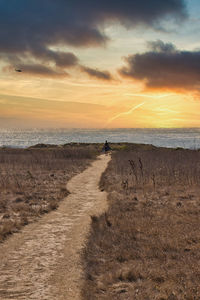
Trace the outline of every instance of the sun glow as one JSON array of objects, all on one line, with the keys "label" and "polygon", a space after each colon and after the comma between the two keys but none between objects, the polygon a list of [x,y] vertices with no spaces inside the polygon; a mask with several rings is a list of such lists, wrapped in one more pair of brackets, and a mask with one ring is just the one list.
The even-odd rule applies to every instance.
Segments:
[{"label": "sun glow", "polygon": [[71,79],[64,80],[58,79],[44,79],[29,78],[14,74],[15,79],[10,75],[1,79],[0,86],[1,91],[0,100],[0,126],[6,127],[8,122],[12,128],[18,126],[27,127],[78,127],[101,128],[117,128],[148,127],[152,128],[165,127],[196,127],[200,126],[200,105],[198,100],[197,102],[198,95],[190,93],[186,94],[178,92],[154,91],[145,90],[144,86],[128,81],[106,83],[80,77],[77,72],[77,80]]}]

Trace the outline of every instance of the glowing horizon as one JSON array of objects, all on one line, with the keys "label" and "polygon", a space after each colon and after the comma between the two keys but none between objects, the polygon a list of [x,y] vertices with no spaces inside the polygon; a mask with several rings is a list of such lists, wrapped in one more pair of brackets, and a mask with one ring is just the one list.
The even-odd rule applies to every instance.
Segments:
[{"label": "glowing horizon", "polygon": [[[196,33],[199,29],[200,25],[198,18],[200,6],[197,0],[187,0],[185,8],[183,0],[174,0],[174,6],[170,8],[170,1],[165,2],[165,12],[161,7],[158,15],[153,19],[153,11],[147,11],[151,23],[145,24],[146,20],[141,12],[139,2],[135,0],[136,10],[130,8],[130,13],[126,10],[121,14],[113,9],[113,19],[109,20],[106,3],[102,4],[104,18],[100,18],[95,7],[88,7],[88,14],[94,15],[95,20],[86,22],[84,13],[81,17],[86,24],[84,40],[79,38],[84,34],[77,26],[76,20],[69,20],[74,30],[74,40],[69,36],[65,35],[57,37],[58,31],[49,24],[49,31],[55,34],[50,46],[45,30],[40,33],[42,38],[40,47],[34,41],[26,47],[30,40],[24,41],[20,29],[16,28],[19,41],[15,39],[3,42],[0,32],[0,78],[0,128],[7,128],[93,128],[171,128],[200,127],[200,75],[198,62],[200,57],[199,44],[196,40]],[[171,10],[180,20],[176,23],[167,19],[162,23],[161,15],[168,15]],[[33,37],[39,33],[30,9],[30,26],[29,30],[33,30]],[[96,31],[94,35],[90,30],[95,23]],[[68,30],[68,23],[63,23],[63,28]],[[160,29],[155,26],[157,19],[160,24]],[[15,71],[16,68],[23,68],[21,73]],[[122,10],[126,4],[119,1]],[[57,3],[59,9],[65,4]],[[74,12],[75,6],[69,8]],[[36,1],[34,5],[41,5]],[[3,5],[7,7],[6,1]],[[151,0],[154,6],[155,1]]]}]

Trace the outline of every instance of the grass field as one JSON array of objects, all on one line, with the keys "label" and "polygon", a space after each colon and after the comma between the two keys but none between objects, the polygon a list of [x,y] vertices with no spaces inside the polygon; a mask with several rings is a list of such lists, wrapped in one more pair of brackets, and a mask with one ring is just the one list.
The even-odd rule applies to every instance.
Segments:
[{"label": "grass field", "polygon": [[118,145],[117,150],[112,155],[112,160],[102,178],[100,185],[101,189],[108,191],[108,201],[109,207],[107,212],[99,217],[91,216],[91,231],[82,257],[85,270],[85,284],[82,291],[83,299],[92,300],[99,299],[127,299],[150,300],[156,299],[163,300],[185,299],[189,300],[200,299],[200,184],[200,151],[194,151],[179,149],[167,149],[144,145]]},{"label": "grass field", "polygon": [[38,219],[42,215],[52,210],[56,209],[62,199],[68,195],[66,188],[67,181],[74,175],[82,171],[95,158],[98,151],[98,146],[71,144],[67,144],[62,147],[54,146],[38,145],[28,149],[15,149],[1,148],[0,151],[0,241],[3,241],[9,235],[17,231],[23,226]]}]

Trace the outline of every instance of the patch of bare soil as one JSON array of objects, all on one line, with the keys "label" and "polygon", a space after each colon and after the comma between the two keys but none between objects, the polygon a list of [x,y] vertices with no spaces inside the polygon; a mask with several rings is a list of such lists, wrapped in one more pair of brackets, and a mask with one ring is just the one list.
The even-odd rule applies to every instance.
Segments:
[{"label": "patch of bare soil", "polygon": [[31,299],[38,300],[42,299],[51,300],[71,299],[76,300],[80,300],[80,287],[82,284],[82,270],[81,266],[80,255],[86,239],[90,225],[90,215],[101,213],[106,207],[106,193],[99,191],[98,184],[102,173],[105,169],[110,158],[104,155],[92,163],[92,165],[80,174],[75,176],[68,182],[67,187],[71,194],[66,199],[62,201],[57,210],[51,212],[42,217],[38,222],[28,225],[20,232],[16,233],[10,238],[0,245],[0,300],[12,299],[14,300],[21,299],[27,300]]}]

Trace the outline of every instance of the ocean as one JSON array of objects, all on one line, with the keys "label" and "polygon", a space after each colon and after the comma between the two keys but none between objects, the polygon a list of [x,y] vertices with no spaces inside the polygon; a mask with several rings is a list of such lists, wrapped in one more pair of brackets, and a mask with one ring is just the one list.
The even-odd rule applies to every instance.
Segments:
[{"label": "ocean", "polygon": [[156,146],[170,147],[175,148],[179,147],[191,149],[200,149],[200,128],[185,128],[179,129],[173,128],[175,129],[48,129],[40,130],[36,129],[28,130],[12,130],[0,129],[0,146],[16,147],[23,148],[31,146],[39,143],[54,144],[62,144],[74,142],[83,143],[96,143],[108,141],[109,142],[122,142],[137,143],[152,144]]}]

